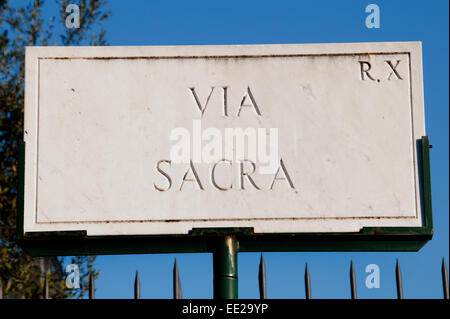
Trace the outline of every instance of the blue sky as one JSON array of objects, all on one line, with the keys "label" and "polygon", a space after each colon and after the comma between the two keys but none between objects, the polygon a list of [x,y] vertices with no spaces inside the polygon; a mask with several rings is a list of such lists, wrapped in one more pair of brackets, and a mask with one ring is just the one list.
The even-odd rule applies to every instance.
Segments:
[{"label": "blue sky", "polygon": [[[392,41],[422,41],[427,135],[433,145],[431,156],[433,206],[435,237],[418,253],[265,253],[268,298],[304,298],[304,272],[305,262],[309,262],[313,298],[348,298],[350,294],[349,279],[349,261],[354,260],[359,298],[395,298],[395,260],[399,258],[403,274],[405,298],[442,298],[441,267],[442,256],[449,260],[449,130],[448,57],[449,51],[448,34],[449,30],[448,1],[323,1],[212,1],[111,1],[107,5],[112,11],[112,17],[102,25],[107,30],[107,40],[110,45],[189,45],[224,44],[314,43]],[[97,260],[100,276],[96,283],[96,298],[132,298],[134,273],[138,268],[141,279],[141,294],[143,298],[172,298],[172,268],[175,257],[179,263],[184,298],[212,298],[212,256],[208,254],[162,254],[152,255],[100,256]],[[257,276],[259,253],[239,253],[239,298],[258,298]],[[381,285],[379,289],[369,289],[365,287],[365,266],[373,263],[379,265],[381,272]],[[371,3],[377,4],[381,11],[381,29],[368,29],[365,25],[365,7]],[[46,15],[58,16],[58,7],[50,1],[46,8]],[[63,28],[62,23],[56,27]]]}]

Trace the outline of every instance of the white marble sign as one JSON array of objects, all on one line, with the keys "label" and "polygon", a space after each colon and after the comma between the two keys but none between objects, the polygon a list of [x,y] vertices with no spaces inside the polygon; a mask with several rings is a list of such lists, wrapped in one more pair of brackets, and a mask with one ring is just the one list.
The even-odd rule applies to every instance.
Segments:
[{"label": "white marble sign", "polygon": [[24,139],[26,143],[24,216],[24,232],[86,230],[89,235],[186,234],[194,227],[253,227],[256,233],[325,232],[356,232],[365,226],[422,226],[422,220],[417,141],[425,134],[421,44],[417,42],[384,43],[150,47],[27,47],[26,52],[25,118]]}]

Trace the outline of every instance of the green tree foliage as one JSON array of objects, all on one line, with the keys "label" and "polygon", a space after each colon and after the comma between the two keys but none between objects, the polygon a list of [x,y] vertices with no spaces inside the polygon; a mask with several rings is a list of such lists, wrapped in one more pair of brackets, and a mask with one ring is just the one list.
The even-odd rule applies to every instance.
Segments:
[{"label": "green tree foliage", "polygon": [[[30,257],[17,245],[15,229],[17,204],[18,142],[23,138],[24,88],[24,54],[26,46],[67,45],[105,45],[105,33],[100,24],[111,15],[105,8],[105,0],[56,0],[56,6],[60,20],[43,16],[44,0],[29,1],[28,5],[14,7],[11,0],[0,0],[0,168],[0,286],[3,286],[3,298],[38,298],[42,296],[44,273],[48,274],[49,292],[50,298],[83,297],[87,291],[87,279],[91,271],[97,277],[99,272],[94,268],[95,257],[73,257],[71,262],[80,265],[80,279],[81,289],[66,289],[65,282],[64,262],[69,262],[61,257],[35,258]],[[66,7],[71,3],[78,4],[80,9],[80,28],[65,29]],[[56,22],[63,33],[58,36],[53,35]]]}]

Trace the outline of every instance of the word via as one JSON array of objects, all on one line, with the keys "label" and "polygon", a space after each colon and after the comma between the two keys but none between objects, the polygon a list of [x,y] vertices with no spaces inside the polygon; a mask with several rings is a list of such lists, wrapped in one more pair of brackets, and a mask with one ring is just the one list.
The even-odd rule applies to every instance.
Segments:
[{"label": "word via", "polygon": [[[248,86],[244,94],[236,114],[238,118],[244,107],[252,108],[257,116],[261,116],[261,112],[258,106],[251,90],[249,86]],[[212,95],[215,90],[215,86],[212,86],[206,99],[205,102],[202,103],[196,91],[196,87],[190,87],[189,90],[190,90],[195,103],[202,117],[210,101]],[[224,85],[221,89],[222,115],[226,117],[228,116],[228,87]]]}]

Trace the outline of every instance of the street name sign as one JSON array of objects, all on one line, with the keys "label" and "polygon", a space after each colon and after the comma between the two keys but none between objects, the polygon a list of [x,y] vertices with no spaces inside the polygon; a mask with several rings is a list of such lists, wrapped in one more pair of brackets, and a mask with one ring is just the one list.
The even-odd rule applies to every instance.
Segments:
[{"label": "street name sign", "polygon": [[[207,250],[201,239],[210,229],[231,231],[242,235],[241,248],[249,250],[391,250],[417,250],[432,235],[428,148],[425,129],[421,47],[419,42],[379,43],[199,46],[69,47],[26,47],[25,116],[18,230],[24,243],[68,253],[79,252],[104,253],[109,239],[123,239],[142,249],[109,247],[108,252],[153,251],[200,251]],[[74,248],[65,251],[56,239]]]}]

